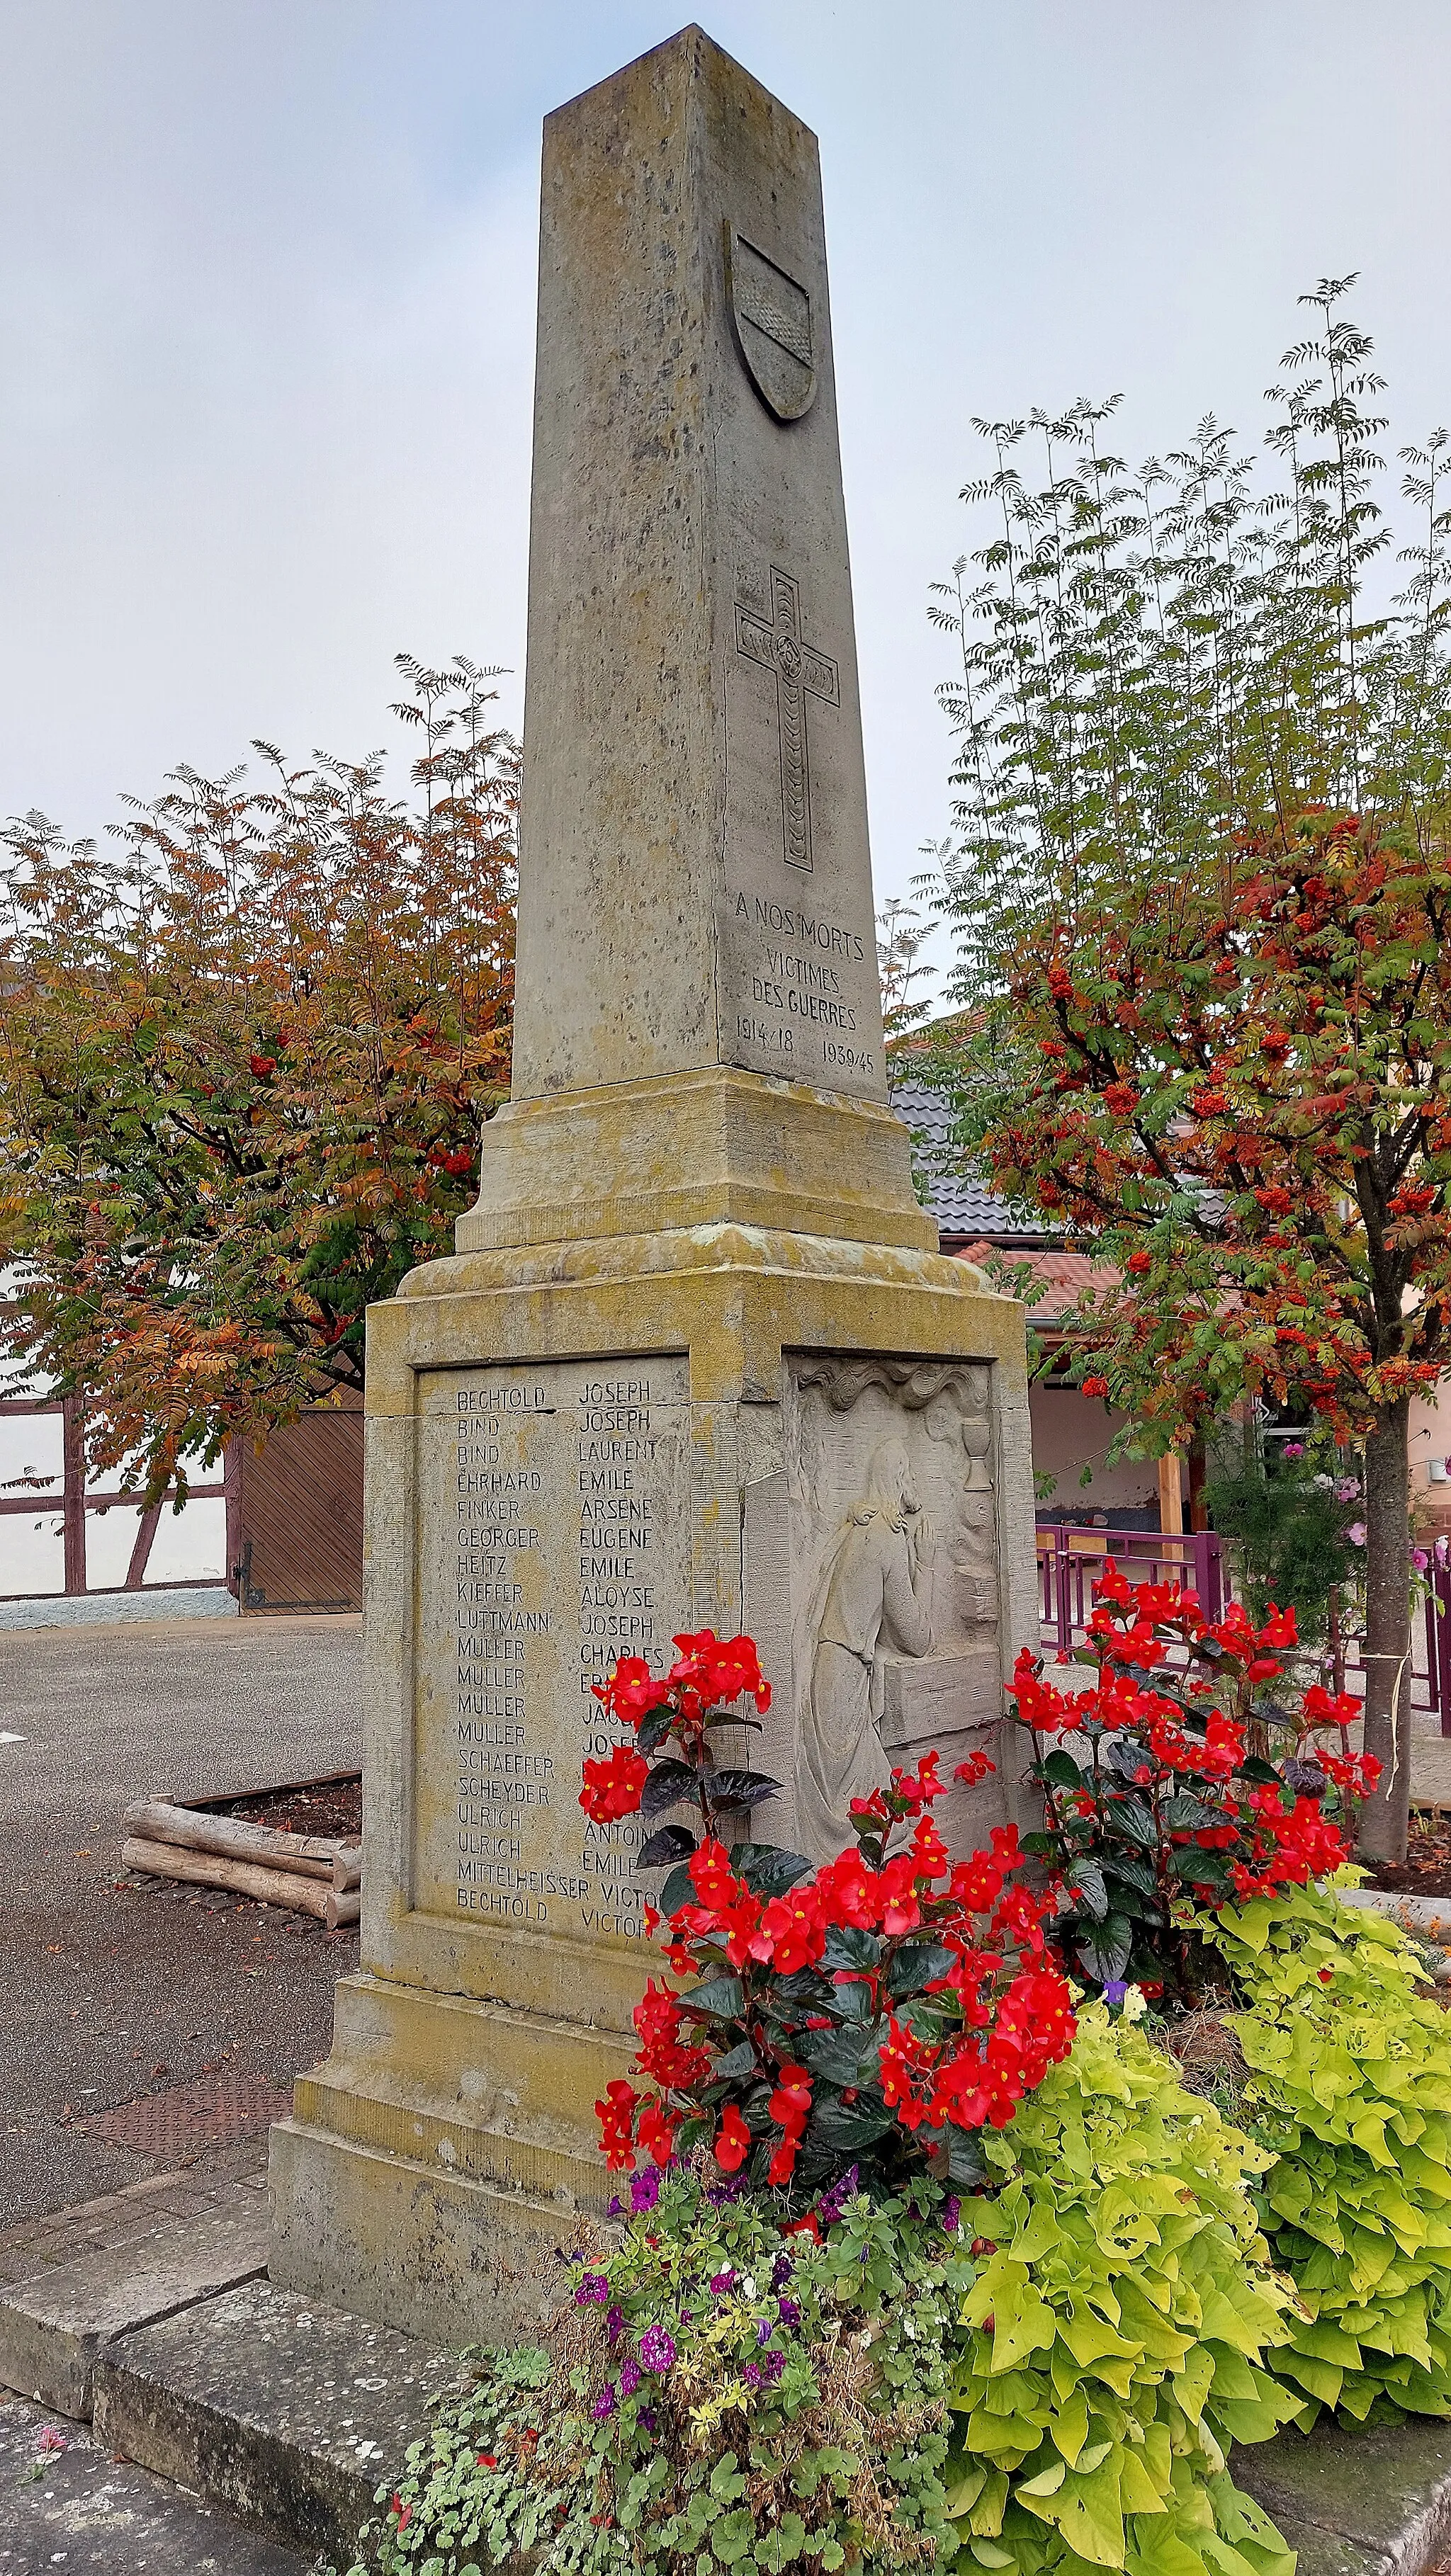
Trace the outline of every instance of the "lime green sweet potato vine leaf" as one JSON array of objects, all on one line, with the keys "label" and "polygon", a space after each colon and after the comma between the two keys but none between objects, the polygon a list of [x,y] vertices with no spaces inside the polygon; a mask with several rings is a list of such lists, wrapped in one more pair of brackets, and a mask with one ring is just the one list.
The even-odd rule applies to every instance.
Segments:
[{"label": "lime green sweet potato vine leaf", "polygon": [[1267,2365],[1296,2401],[1295,2422],[1307,2429],[1325,2409],[1360,2422],[1451,2413],[1451,2020],[1431,1997],[1412,1948],[1393,1922],[1342,1904],[1329,1882],[1218,1914],[1200,1927],[1225,1956],[1248,2003],[1233,2023],[1250,2075],[1249,2112],[1255,2135],[1275,2156],[1257,2189],[1259,2213],[1277,2263],[1293,2278],[1304,2313]]},{"label": "lime green sweet potato vine leaf", "polygon": [[1294,2331],[1293,2293],[1271,2268],[1250,2195],[1272,2158],[1181,2085],[1174,2069],[1132,2026],[1093,2003],[1081,2011],[1075,2049],[985,2150],[1006,2179],[998,2193],[963,2202],[987,2257],[962,2307],[964,2338],[950,2393],[954,2436],[946,2476],[962,2571],[1012,2569],[1020,2576],[1110,2568],[1135,2576],[1291,2576],[1293,2556],[1257,2506],[1235,2489],[1224,2464],[1231,2440],[1264,2440],[1299,2409],[1300,2395],[1277,2382],[1267,2359]]}]

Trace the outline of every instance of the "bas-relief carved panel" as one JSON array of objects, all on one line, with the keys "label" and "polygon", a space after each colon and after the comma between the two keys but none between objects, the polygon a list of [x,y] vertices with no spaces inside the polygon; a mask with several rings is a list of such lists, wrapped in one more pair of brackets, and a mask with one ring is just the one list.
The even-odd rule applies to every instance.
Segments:
[{"label": "bas-relief carved panel", "polygon": [[[795,1834],[797,1847],[822,1862],[847,1840],[848,1801],[885,1782],[892,1761],[908,1762],[936,1744],[943,1750],[945,1773],[966,1754],[965,1731],[993,1724],[1002,1710],[997,1532],[992,1477],[991,1371],[985,1366],[880,1357],[795,1358],[788,1370],[785,1434],[791,1576]],[[967,1810],[960,1796],[943,1812],[951,1841]]]}]

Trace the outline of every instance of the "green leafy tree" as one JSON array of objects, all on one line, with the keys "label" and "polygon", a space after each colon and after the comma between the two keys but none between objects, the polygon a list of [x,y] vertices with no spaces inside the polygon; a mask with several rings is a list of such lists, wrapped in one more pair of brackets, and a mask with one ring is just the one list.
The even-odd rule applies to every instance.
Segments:
[{"label": "green leafy tree", "polygon": [[[1151,1444],[1182,1446],[1195,1429],[1262,1393],[1304,1404],[1338,1443],[1365,1442],[1367,1744],[1385,1766],[1361,1839],[1373,1856],[1404,1851],[1409,1780],[1408,1408],[1451,1360],[1451,725],[1445,432],[1401,453],[1417,532],[1390,568],[1391,530],[1376,498],[1381,385],[1366,337],[1339,312],[1347,280],[1321,282],[1315,335],[1287,353],[1261,466],[1209,419],[1182,451],[1133,472],[1105,444],[1113,407],[1078,403],[1062,419],[978,425],[994,444],[993,469],[967,495],[997,513],[994,532],[938,604],[962,644],[962,678],[944,693],[962,742],[944,900],[958,927],[957,1016],[936,1038],[937,1073],[958,1101],[962,1144],[1005,1192],[1095,1245],[1118,1270],[1077,1317],[1096,1364],[1086,1383],[1133,1412]],[[1020,462],[1030,430],[1042,440],[1047,480],[1032,489]]]},{"label": "green leafy tree", "polygon": [[453,1220],[474,1194],[478,1125],[507,1090],[512,990],[515,745],[487,720],[490,675],[461,658],[439,672],[398,657],[410,695],[394,709],[415,751],[408,797],[389,791],[382,755],[289,768],[277,747],[260,742],[261,782],[236,769],[215,782],[183,767],[152,804],[132,801],[105,855],[33,813],[0,833],[8,858],[0,933],[0,1224],[18,1293],[7,1334],[10,1361],[84,1395],[92,1465],[128,1468],[152,1496],[183,1487],[186,1452],[213,1457],[229,1434],[258,1439],[314,1401],[363,1385],[365,1309],[418,1261],[450,1248]]}]

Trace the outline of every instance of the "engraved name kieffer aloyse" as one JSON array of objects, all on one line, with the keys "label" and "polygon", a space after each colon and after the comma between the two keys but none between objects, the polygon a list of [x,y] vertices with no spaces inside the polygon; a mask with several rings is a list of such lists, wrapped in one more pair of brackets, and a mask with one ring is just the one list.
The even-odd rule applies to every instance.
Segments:
[{"label": "engraved name kieffer aloyse", "polygon": [[806,704],[808,695],[834,707],[841,703],[837,662],[803,641],[799,583],[775,565],[770,570],[770,618],[743,600],[736,605],[737,648],[741,654],[774,673],[776,683],[785,860],[788,865],[807,871],[812,869],[811,806]]}]

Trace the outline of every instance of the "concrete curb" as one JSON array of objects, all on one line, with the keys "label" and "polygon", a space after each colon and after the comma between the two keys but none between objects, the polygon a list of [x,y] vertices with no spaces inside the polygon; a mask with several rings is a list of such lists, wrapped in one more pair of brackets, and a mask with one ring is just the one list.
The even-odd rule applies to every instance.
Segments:
[{"label": "concrete curb", "polygon": [[85,2420],[92,2413],[92,2381],[98,2355],[117,2338],[172,2315],[267,2271],[268,2226],[265,2202],[249,2211],[210,2214],[199,2223],[172,2222],[125,2246],[95,2251],[8,2287],[0,2295],[0,2384],[74,2419]]},{"label": "concrete curb", "polygon": [[460,2360],[388,2328],[326,2308],[263,2281],[254,2281],[111,2344],[96,2365],[94,2422],[97,2436],[127,2456],[277,2537],[349,2564],[379,2484],[396,2482],[409,2443],[425,2431],[430,2402],[459,2378]]},{"label": "concrete curb", "polygon": [[1341,1903],[1387,1916],[1412,1934],[1443,1945],[1451,1942],[1451,1899],[1419,1896],[1415,1894],[1362,1887],[1335,1891]]},{"label": "concrete curb", "polygon": [[1229,2465],[1236,2482],[1262,2505],[1300,2556],[1297,2576],[1422,2576],[1444,2560],[1451,2537],[1451,2422],[1422,2418],[1354,2429],[1322,2421],[1309,2435],[1285,2431],[1266,2444],[1234,2451]]}]

